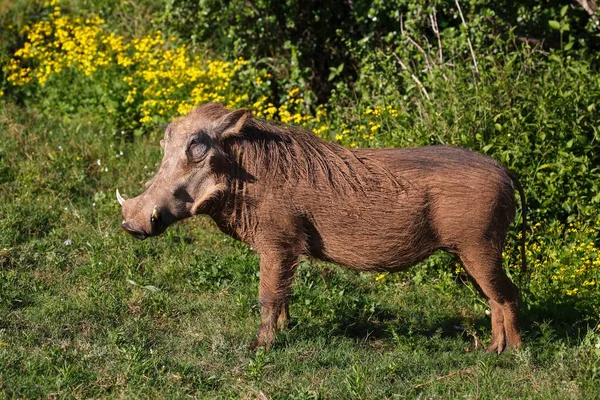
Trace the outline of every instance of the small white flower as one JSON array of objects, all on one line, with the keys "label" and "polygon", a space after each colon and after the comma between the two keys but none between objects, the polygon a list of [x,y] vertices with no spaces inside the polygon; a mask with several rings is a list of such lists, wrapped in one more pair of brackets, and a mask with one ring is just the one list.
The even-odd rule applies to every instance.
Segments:
[{"label": "small white flower", "polygon": [[96,163],[99,167],[101,165],[101,161],[102,160],[98,159],[97,158]]}]

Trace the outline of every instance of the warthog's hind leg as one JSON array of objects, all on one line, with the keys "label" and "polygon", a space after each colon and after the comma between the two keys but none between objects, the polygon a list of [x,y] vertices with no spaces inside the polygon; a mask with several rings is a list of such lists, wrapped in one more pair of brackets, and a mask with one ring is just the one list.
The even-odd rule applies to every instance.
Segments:
[{"label": "warthog's hind leg", "polygon": [[516,287],[506,274],[502,267],[501,256],[501,250],[483,246],[476,248],[466,249],[459,253],[460,258],[467,272],[478,290],[488,301],[491,310],[492,342],[486,350],[500,354],[507,346],[518,347],[522,344],[517,321],[518,307],[518,292]]}]

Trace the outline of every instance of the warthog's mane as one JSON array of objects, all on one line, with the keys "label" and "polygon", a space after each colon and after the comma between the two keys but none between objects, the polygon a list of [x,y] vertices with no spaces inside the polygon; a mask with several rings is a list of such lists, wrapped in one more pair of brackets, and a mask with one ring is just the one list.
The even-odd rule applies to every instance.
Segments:
[{"label": "warthog's mane", "polygon": [[306,129],[296,126],[282,125],[252,117],[247,120],[240,135],[227,141],[226,151],[234,161],[250,175],[263,177],[270,181],[293,185],[301,181],[323,190],[333,190],[342,194],[364,193],[377,185],[384,184],[390,188],[401,187],[392,174],[382,165],[371,160],[366,160],[358,156],[350,149],[325,141]]}]

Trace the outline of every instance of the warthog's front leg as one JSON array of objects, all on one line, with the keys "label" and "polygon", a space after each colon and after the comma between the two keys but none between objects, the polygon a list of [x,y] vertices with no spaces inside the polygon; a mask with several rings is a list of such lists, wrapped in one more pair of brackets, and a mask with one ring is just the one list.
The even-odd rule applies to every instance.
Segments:
[{"label": "warthog's front leg", "polygon": [[297,256],[285,255],[261,254],[260,269],[259,300],[261,316],[261,321],[256,339],[249,346],[249,350],[254,350],[259,346],[263,346],[268,350],[271,346],[275,336],[276,331],[283,328],[287,322],[289,315],[288,305],[291,292],[291,284],[296,264]]}]

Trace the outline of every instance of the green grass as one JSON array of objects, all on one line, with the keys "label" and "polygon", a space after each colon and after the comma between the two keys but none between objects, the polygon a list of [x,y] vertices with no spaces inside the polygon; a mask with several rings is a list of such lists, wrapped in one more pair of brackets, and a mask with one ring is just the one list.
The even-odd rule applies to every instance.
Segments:
[{"label": "green grass", "polygon": [[3,102],[0,114],[0,396],[21,398],[142,397],[256,398],[263,395],[272,399],[339,398],[595,398],[600,391],[600,331],[586,323],[594,316],[569,313],[568,305],[558,309],[551,300],[523,307],[524,348],[498,357],[475,347],[490,340],[490,327],[481,298],[453,272],[453,263],[445,256],[377,282],[374,274],[360,274],[320,262],[305,261],[300,264],[294,285],[291,326],[277,338],[273,351],[253,353],[246,350],[258,327],[257,287],[258,259],[246,246],[220,233],[208,218],[197,218],[177,224],[159,238],[138,242],[120,229],[120,208],[113,195],[116,188],[131,196],[140,192],[160,159],[159,132],[141,138],[122,135],[107,123],[82,115],[63,121]]}]

